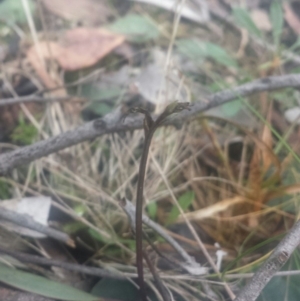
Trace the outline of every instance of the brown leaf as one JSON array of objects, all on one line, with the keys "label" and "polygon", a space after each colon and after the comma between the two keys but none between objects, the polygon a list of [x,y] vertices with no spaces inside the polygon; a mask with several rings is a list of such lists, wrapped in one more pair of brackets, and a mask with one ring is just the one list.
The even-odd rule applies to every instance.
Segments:
[{"label": "brown leaf", "polygon": [[[77,28],[68,31],[62,39],[62,43],[50,42],[39,42],[37,50],[34,45],[28,52],[28,56],[36,58],[35,60],[31,58],[30,60],[32,64],[37,65],[36,60],[39,60],[39,55],[43,57],[43,59],[55,59],[64,70],[72,71],[92,66],[109,53],[115,48],[123,43],[125,37],[111,33],[103,29],[83,28]],[[40,76],[43,78],[43,81],[48,83],[47,86],[52,86],[53,84],[50,80],[46,78],[45,74],[41,72]]]},{"label": "brown leaf", "polygon": [[122,44],[126,37],[119,35],[115,34],[103,29],[83,28],[77,28],[67,32],[61,45],[59,49],[59,52],[56,58],[63,69],[68,70],[74,70],[83,68],[91,66],[111,52],[115,48]]},{"label": "brown leaf", "polygon": [[43,4],[49,11],[58,16],[64,19],[72,21],[78,21],[85,25],[95,25],[100,24],[106,21],[112,15],[112,11],[106,3],[106,1],[88,0],[72,0],[72,6],[69,0],[43,0]]},{"label": "brown leaf", "polygon": [[[246,200],[241,196],[236,196],[236,197],[224,199],[216,203],[192,212],[186,213],[185,215],[190,221],[195,220],[201,220],[211,218],[216,218],[217,215],[227,210],[231,207],[244,202]],[[177,222],[181,222],[185,220],[180,216]]]}]

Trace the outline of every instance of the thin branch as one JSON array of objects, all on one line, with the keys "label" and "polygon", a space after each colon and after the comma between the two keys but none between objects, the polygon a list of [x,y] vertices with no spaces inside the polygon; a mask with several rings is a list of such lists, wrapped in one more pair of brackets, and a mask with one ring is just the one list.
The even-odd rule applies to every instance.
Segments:
[{"label": "thin branch", "polygon": [[[151,125],[153,125],[153,121],[149,113],[146,110],[145,115],[144,123],[145,139],[142,154],[140,161],[138,176],[137,190],[136,197],[136,218],[135,222],[136,246],[136,262],[137,266],[138,278],[142,300],[145,301],[147,300],[147,296],[145,290],[144,278],[143,267],[143,256],[144,258],[143,246],[142,221],[143,199],[143,194],[145,174],[146,172],[147,160],[152,137],[156,129]],[[147,261],[148,264],[150,261]]]},{"label": "thin branch", "polygon": [[19,214],[10,210],[9,210],[2,207],[0,209],[0,219],[6,220],[11,222],[15,224],[47,235],[47,236],[64,243],[72,247],[75,247],[75,244],[73,240],[67,234],[51,228],[44,225],[33,220],[30,216],[22,214]]},{"label": "thin branch", "polygon": [[120,272],[116,272],[109,270],[104,269],[95,267],[91,267],[83,265],[72,263],[67,263],[62,261],[45,258],[39,256],[27,254],[26,253],[9,250],[4,248],[0,246],[0,253],[6,254],[11,256],[23,262],[37,264],[45,266],[54,266],[62,268],[68,270],[81,273],[83,274],[101,277],[117,279],[127,279],[127,277]]},{"label": "thin branch", "polygon": [[[170,243],[173,247],[184,260],[185,262],[179,265],[184,269],[191,275],[200,275],[207,274],[208,270],[206,267],[201,267],[201,265],[195,261],[195,259],[188,254],[171,236],[167,234],[165,230],[158,224],[153,221],[147,216],[143,214],[142,219],[143,223],[155,231],[169,243]],[[127,199],[123,199],[120,203],[122,208],[128,216],[131,223],[132,228],[135,229],[135,208],[133,204],[129,201]]]},{"label": "thin branch", "polygon": [[[31,162],[35,160],[76,144],[110,133],[139,129],[143,127],[143,120],[138,116],[134,118],[127,117],[125,121],[122,120],[121,108],[117,108],[115,111],[105,116],[104,118],[89,122],[75,129],[45,140],[40,141],[31,145],[0,155],[0,175],[4,175],[14,168]],[[270,91],[285,88],[300,88],[300,74],[290,74],[292,75],[274,76],[256,80],[238,87],[219,92],[207,97],[205,101],[199,102],[192,106],[190,111],[181,111],[177,116],[166,121],[163,125],[177,125],[196,116],[199,113],[241,97],[264,91]]]},{"label": "thin branch", "polygon": [[162,281],[161,281],[160,277],[151,261],[150,260],[146,252],[144,251],[143,250],[143,255],[146,261],[150,271],[153,276],[154,280],[159,291],[164,301],[170,301],[173,299],[170,292],[166,287]]},{"label": "thin branch", "polygon": [[[288,270],[286,271],[281,271],[277,272],[272,276],[275,277],[281,277],[296,276],[300,275],[300,270]],[[251,278],[256,274],[254,273],[242,273],[238,274],[225,274],[225,278],[228,279],[242,279]]]},{"label": "thin branch", "polygon": [[[144,281],[143,262],[143,258],[146,254],[143,250],[143,240],[142,221],[143,201],[144,197],[143,193],[144,189],[144,185],[148,156],[152,138],[156,130],[166,119],[166,118],[175,113],[177,113],[189,108],[189,103],[181,103],[173,102],[167,106],[163,112],[159,115],[155,121],[152,118],[152,117],[148,111],[142,108],[137,107],[132,109],[132,112],[138,112],[144,114],[144,119],[143,124],[145,139],[142,153],[140,162],[137,185],[136,202],[135,228],[136,240],[136,260],[139,284],[142,297],[143,300],[147,300],[145,292]],[[151,265],[149,267],[154,276],[155,280],[160,282],[160,288],[164,287],[164,286],[159,277],[155,272],[155,270],[151,263],[151,261],[146,258],[147,263]],[[164,301],[169,300],[169,296],[165,289],[161,290],[161,295]]]},{"label": "thin branch", "polygon": [[16,97],[12,98],[8,98],[0,99],[0,107],[10,105],[22,103],[26,103],[33,102],[39,103],[58,102],[68,100],[76,98],[76,99],[80,100],[83,98],[73,97],[75,96],[56,97],[43,97],[32,95],[33,96]]},{"label": "thin branch", "polygon": [[278,245],[274,250],[271,255],[261,267],[257,271],[254,275],[250,282],[242,289],[235,300],[236,301],[255,301],[263,289],[271,279],[282,267],[287,261],[295,249],[300,243],[300,221],[298,221],[281,241]]}]

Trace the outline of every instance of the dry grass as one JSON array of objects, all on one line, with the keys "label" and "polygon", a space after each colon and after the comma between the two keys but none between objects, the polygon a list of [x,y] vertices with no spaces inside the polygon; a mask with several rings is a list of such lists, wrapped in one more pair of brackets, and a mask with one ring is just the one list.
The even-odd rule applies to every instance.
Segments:
[{"label": "dry grass", "polygon": [[[184,224],[189,224],[204,242],[208,252],[214,259],[216,249],[211,242],[217,242],[229,253],[224,262],[230,262],[241,252],[281,233],[292,225],[296,217],[294,213],[283,209],[289,204],[299,205],[296,196],[300,188],[283,183],[286,171],[290,169],[295,184],[299,182],[299,173],[296,168],[289,165],[291,155],[287,152],[282,159],[275,151],[278,142],[265,123],[257,119],[256,132],[252,132],[226,121],[213,118],[199,118],[177,129],[169,127],[157,130],[151,148],[145,185],[145,207],[153,203],[157,203],[156,220],[163,225],[172,207],[178,206],[178,198],[187,191],[193,190],[195,197],[186,214],[179,218],[175,226],[178,238],[185,242],[187,248],[202,262],[206,262],[199,245]],[[118,204],[119,199],[124,196],[135,202],[136,186],[139,162],[144,137],[143,130],[110,135],[66,149],[30,164],[28,168],[14,171],[11,179],[2,179],[12,187],[12,197],[21,198],[26,195],[50,194],[53,200],[53,207],[100,235],[101,239],[95,242],[91,237],[86,238],[86,232],[75,232],[78,239],[86,249],[96,251],[94,258],[120,270],[128,269],[134,274],[135,255],[128,220]],[[38,139],[44,139],[66,131],[81,123],[79,106],[60,103],[47,104],[42,114],[38,118],[24,105],[20,106],[22,113],[38,131]],[[199,280],[180,275],[177,271],[163,271],[162,277],[170,289],[176,292],[186,300],[199,300],[197,296],[219,299],[210,287],[222,288],[222,283],[208,283],[203,281],[203,292],[191,282]],[[41,80],[27,68],[19,68],[14,65],[2,69],[1,77],[8,86],[12,86],[9,79],[12,73],[22,74],[26,69],[26,74],[37,84]],[[168,42],[169,48],[165,67],[166,73],[172,66],[172,51],[176,37],[181,28],[179,14],[174,20],[173,29]],[[275,108],[265,109],[272,97],[268,95],[261,95],[261,104],[254,100],[250,104],[272,124],[271,115]],[[57,67],[49,68],[50,78],[63,88],[48,93],[52,96],[63,95],[67,91],[63,76]],[[248,270],[255,265],[255,260],[263,255],[260,250],[256,253],[245,256],[234,267]],[[218,68],[208,61],[200,72],[210,83],[219,78]],[[227,84],[230,80],[237,82],[244,75],[230,69],[225,71],[227,78]],[[32,40],[37,44],[39,36],[32,22],[32,16],[27,15]],[[270,208],[267,202],[284,195],[290,195],[287,199]],[[241,36],[239,42],[238,56],[246,56],[244,47],[245,37]],[[249,68],[248,62],[254,59],[250,56],[245,58],[245,68]],[[89,79],[89,74],[78,79],[77,84]],[[163,248],[164,244],[155,237],[158,248]],[[59,220],[64,227],[72,222]],[[294,133],[298,130],[292,124],[290,131]],[[102,72],[105,65],[92,72]],[[248,73],[257,74],[258,70],[252,70]],[[274,74],[278,71],[268,70]]]}]

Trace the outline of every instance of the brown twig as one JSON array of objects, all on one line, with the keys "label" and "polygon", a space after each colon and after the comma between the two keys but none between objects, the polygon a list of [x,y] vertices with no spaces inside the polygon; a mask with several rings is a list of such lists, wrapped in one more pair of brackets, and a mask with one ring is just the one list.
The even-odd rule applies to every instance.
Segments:
[{"label": "brown twig", "polygon": [[143,250],[143,255],[145,259],[156,284],[159,291],[164,301],[171,301],[172,299],[170,293],[165,286],[161,280],[154,266],[151,262],[146,252],[144,251]]},{"label": "brown twig", "polygon": [[[165,109],[162,114],[160,114],[154,122],[149,112],[141,108],[135,108],[131,110],[134,112],[138,112],[144,114],[144,128],[145,140],[141,158],[140,163],[137,186],[136,205],[136,218],[135,222],[136,240],[136,253],[137,259],[136,259],[138,275],[139,283],[142,295],[143,300],[147,300],[145,292],[144,284],[143,263],[143,240],[142,222],[143,200],[143,196],[144,184],[147,162],[150,147],[153,135],[156,130],[166,119],[168,117],[174,113],[177,113],[189,107],[189,103],[179,103],[175,102],[168,105]],[[156,281],[160,281],[159,277],[156,275],[154,275]],[[165,301],[167,301],[165,293],[163,293],[162,296]],[[153,267],[150,267],[151,271],[154,270]],[[151,263],[148,259],[147,262],[151,264]],[[162,282],[159,286],[163,286]]]},{"label": "brown twig", "polygon": [[11,222],[17,225],[33,230],[44,234],[68,245],[75,248],[75,244],[73,240],[67,234],[51,228],[44,225],[33,220],[30,216],[22,214],[19,214],[10,210],[9,210],[2,207],[0,209],[0,219],[6,220]]},{"label": "brown twig", "polygon": [[[137,117],[133,118],[126,118],[125,123],[122,119],[121,109],[119,107],[117,110],[105,116],[104,118],[89,122],[75,129],[45,140],[40,141],[31,145],[0,155],[0,175],[4,175],[12,169],[21,165],[27,164],[35,160],[76,144],[110,133],[119,132],[130,130],[141,129],[143,126],[142,118]],[[190,111],[183,111],[175,118],[167,120],[163,125],[169,125],[180,124],[185,121],[194,117],[199,113],[241,97],[264,91],[268,91],[290,87],[293,88],[300,88],[300,74],[290,74],[292,75],[274,76],[256,80],[238,87],[219,92],[207,97],[205,102],[198,102],[191,107]]]}]

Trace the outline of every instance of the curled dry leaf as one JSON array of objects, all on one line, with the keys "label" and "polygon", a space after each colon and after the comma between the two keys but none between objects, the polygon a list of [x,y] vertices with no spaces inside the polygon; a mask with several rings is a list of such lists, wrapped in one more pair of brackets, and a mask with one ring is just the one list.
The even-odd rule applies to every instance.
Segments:
[{"label": "curled dry leaf", "polygon": [[84,28],[76,28],[67,32],[60,43],[54,42],[42,42],[35,46],[29,49],[28,54],[29,57],[34,57],[39,60],[39,55],[43,59],[48,59],[52,58],[56,60],[60,66],[65,70],[72,71],[92,66],[109,53],[124,42],[124,37],[120,35],[114,34],[104,29]]},{"label": "curled dry leaf", "polygon": [[[244,198],[240,196],[236,196],[236,197],[225,199],[218,202],[214,204],[198,210],[191,212],[185,214],[186,218],[188,218],[190,221],[195,220],[201,220],[209,218],[214,218],[216,217],[218,213],[222,213],[223,212],[229,208],[237,204],[239,204],[245,201],[245,199]],[[182,222],[185,220],[181,217],[179,217],[178,222]]]}]

